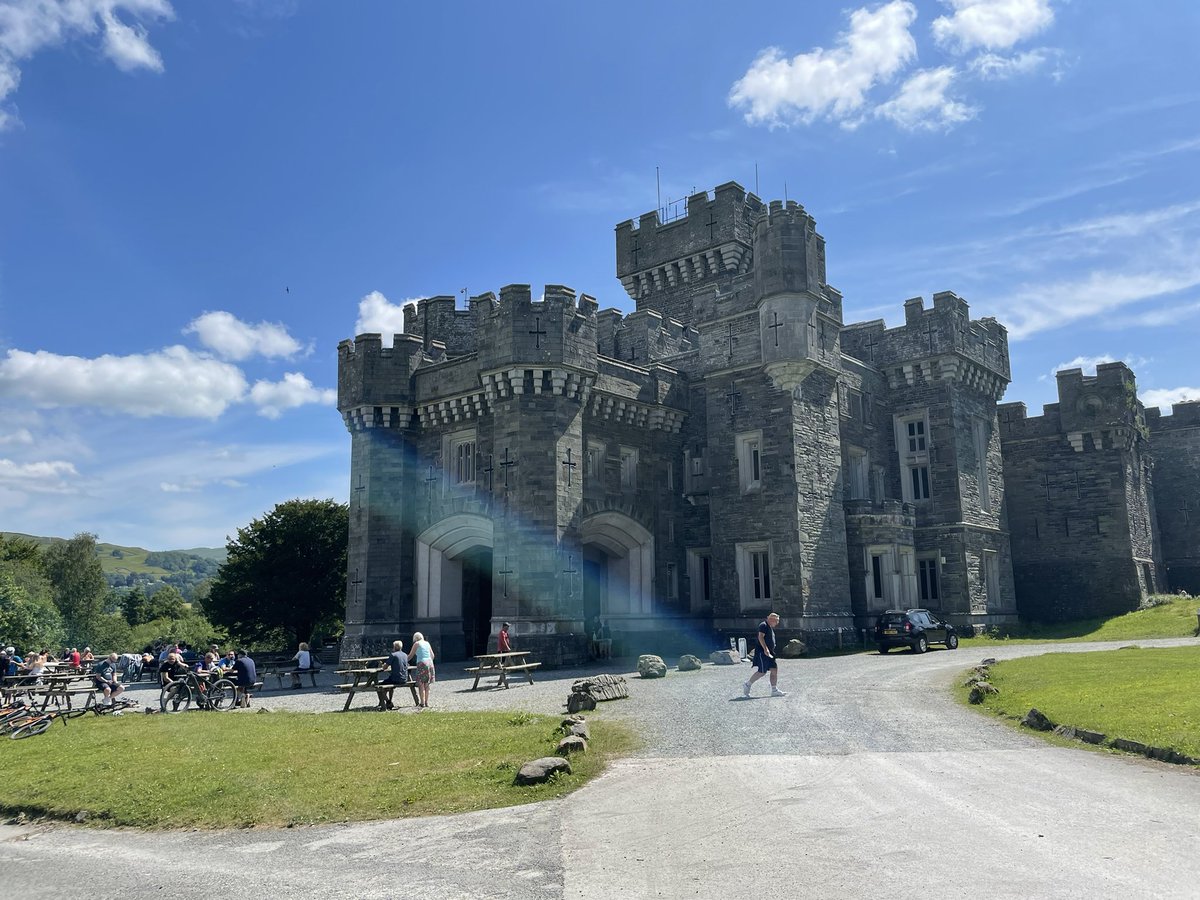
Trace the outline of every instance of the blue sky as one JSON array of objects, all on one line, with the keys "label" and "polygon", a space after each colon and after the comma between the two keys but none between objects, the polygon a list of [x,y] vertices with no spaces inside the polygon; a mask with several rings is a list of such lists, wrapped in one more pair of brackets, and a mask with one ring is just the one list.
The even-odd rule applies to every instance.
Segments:
[{"label": "blue sky", "polygon": [[58,535],[92,530],[103,540],[152,548],[214,546],[282,499],[348,496],[349,438],[334,407],[337,342],[361,330],[398,331],[404,301],[434,294],[481,293],[511,282],[565,283],[625,310],[632,306],[613,274],[613,225],[656,207],[656,167],[664,201],[735,179],[768,199],[787,196],[806,205],[827,240],[830,282],[844,293],[847,322],[879,317],[898,325],[904,299],[950,289],[1009,326],[1014,377],[1006,399],[1052,403],[1055,368],[1121,358],[1133,363],[1147,404],[1200,396],[1195,354],[1200,323],[1200,5],[1174,0],[1145,5],[1102,0],[917,0],[849,6],[813,1],[712,8],[697,3],[515,4],[118,0],[0,0],[0,529]]}]

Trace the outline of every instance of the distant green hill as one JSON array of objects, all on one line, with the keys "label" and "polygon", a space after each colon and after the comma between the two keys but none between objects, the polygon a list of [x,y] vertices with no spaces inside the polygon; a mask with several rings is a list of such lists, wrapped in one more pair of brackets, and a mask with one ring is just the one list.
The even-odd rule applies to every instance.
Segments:
[{"label": "distant green hill", "polygon": [[[217,567],[225,562],[227,556],[225,548],[194,548],[183,550],[151,551],[138,547],[131,547],[97,541],[97,555],[109,585],[119,586],[131,586],[136,583],[164,582],[175,585],[187,599],[191,599],[191,590],[199,581],[216,574]],[[3,536],[27,539],[44,548],[64,538],[37,536],[11,532],[2,532]]]}]

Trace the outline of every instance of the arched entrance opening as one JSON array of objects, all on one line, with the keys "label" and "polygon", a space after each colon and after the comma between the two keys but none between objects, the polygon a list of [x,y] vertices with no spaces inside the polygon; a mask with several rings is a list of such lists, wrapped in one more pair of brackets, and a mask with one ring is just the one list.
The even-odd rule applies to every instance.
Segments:
[{"label": "arched entrance opening", "polygon": [[416,542],[416,618],[430,624],[424,629],[433,633],[435,622],[441,645],[440,654],[448,658],[462,658],[485,652],[491,629],[492,607],[492,564],[493,526],[489,519],[477,515],[457,514],[440,521],[419,535]]},{"label": "arched entrance opening", "polygon": [[584,614],[589,623],[597,616],[605,619],[644,616],[652,614],[654,559],[653,537],[649,531],[629,516],[617,511],[604,511],[589,516],[581,522],[580,535],[584,558]]}]

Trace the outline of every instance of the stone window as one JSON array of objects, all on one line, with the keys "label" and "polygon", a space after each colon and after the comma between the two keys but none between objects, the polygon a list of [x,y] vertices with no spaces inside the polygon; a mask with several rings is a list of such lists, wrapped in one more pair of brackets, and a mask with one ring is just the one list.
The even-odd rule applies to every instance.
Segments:
[{"label": "stone window", "polygon": [[759,609],[768,606],[772,597],[771,588],[771,556],[769,543],[737,544],[737,568],[739,579],[739,590],[742,609]]},{"label": "stone window", "polygon": [[870,460],[867,451],[861,448],[851,446],[847,448],[848,466],[846,482],[849,499],[853,500],[870,499]]},{"label": "stone window", "polygon": [[688,575],[691,607],[692,612],[703,612],[711,608],[711,559],[710,550],[706,549],[688,549],[687,554]]},{"label": "stone window", "polygon": [[867,552],[867,595],[873,601],[870,605],[876,608],[887,608],[893,595],[892,585],[894,572],[893,551],[891,547],[870,547]]},{"label": "stone window", "polygon": [[762,436],[761,431],[757,431],[738,435],[736,439],[736,449],[738,461],[739,487],[742,493],[760,490],[761,486],[761,458]]},{"label": "stone window", "polygon": [[902,499],[907,502],[919,502],[929,500],[931,496],[928,422],[925,412],[896,418],[896,443],[901,473]]},{"label": "stone window", "polygon": [[592,481],[599,481],[603,479],[603,475],[605,455],[605,444],[598,442],[588,441],[586,446],[585,461],[585,479]]},{"label": "stone window", "polygon": [[666,464],[666,487],[668,491],[674,491],[674,468],[673,461],[668,461]]},{"label": "stone window", "polygon": [[1000,602],[999,560],[997,552],[985,550],[983,554],[983,568],[984,584],[988,605],[990,609],[998,606]]},{"label": "stone window", "polygon": [[666,599],[673,600],[678,597],[678,584],[677,569],[675,563],[668,563],[666,566]]},{"label": "stone window", "polygon": [[982,511],[990,511],[992,507],[990,493],[988,462],[988,450],[989,440],[987,424],[983,419],[976,419],[972,421],[974,447],[978,465],[979,493],[979,500]]},{"label": "stone window", "polygon": [[858,391],[850,389],[848,398],[849,412],[850,418],[856,421],[864,421],[863,395]]},{"label": "stone window", "polygon": [[940,606],[939,560],[937,556],[918,559],[917,564],[918,568],[919,598],[922,606],[935,607]]},{"label": "stone window", "polygon": [[443,453],[447,463],[447,477],[451,487],[474,485],[476,478],[476,434],[474,430],[459,432],[446,436],[443,441]]},{"label": "stone window", "polygon": [[623,491],[635,491],[637,487],[638,449],[622,446],[620,450],[620,461],[621,487]]}]

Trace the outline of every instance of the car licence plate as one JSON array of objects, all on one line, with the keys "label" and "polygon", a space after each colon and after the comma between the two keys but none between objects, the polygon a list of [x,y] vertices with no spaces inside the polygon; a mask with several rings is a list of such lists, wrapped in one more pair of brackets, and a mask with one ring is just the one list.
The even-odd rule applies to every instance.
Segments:
[{"label": "car licence plate", "polygon": [[889,635],[895,635],[899,632],[895,629],[884,629],[882,634]]}]

